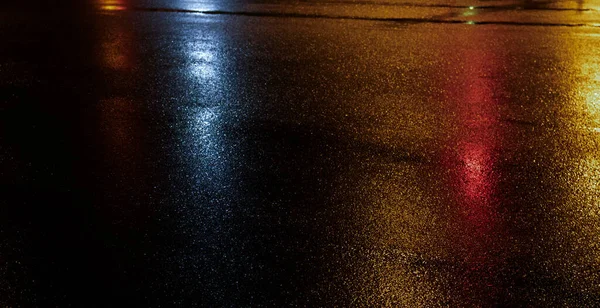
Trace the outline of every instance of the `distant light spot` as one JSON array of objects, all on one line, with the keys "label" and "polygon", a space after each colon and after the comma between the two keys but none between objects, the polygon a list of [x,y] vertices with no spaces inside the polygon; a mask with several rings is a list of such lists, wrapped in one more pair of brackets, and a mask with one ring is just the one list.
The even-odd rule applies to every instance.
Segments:
[{"label": "distant light spot", "polygon": [[123,6],[115,5],[103,5],[105,6],[101,6],[101,10],[110,11],[119,11],[127,9]]},{"label": "distant light spot", "polygon": [[123,0],[99,0],[99,6],[100,10],[107,11],[119,11],[126,10],[127,8]]}]

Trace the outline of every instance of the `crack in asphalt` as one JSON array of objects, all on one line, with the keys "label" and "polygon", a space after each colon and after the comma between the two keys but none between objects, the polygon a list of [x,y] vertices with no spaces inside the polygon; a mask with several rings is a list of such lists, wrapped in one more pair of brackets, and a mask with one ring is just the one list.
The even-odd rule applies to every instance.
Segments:
[{"label": "crack in asphalt", "polygon": [[[493,10],[516,10],[539,11],[573,11],[577,12],[596,11],[596,9],[590,8],[571,8],[549,7],[543,6],[552,2],[542,2],[526,8],[521,4],[471,5],[436,4],[411,3],[405,2],[400,3],[388,2],[383,2],[355,1],[329,1],[325,0],[314,3],[300,1],[298,4],[305,5],[333,4],[346,5],[361,5],[384,6],[409,7],[438,8],[464,9]],[[265,4],[269,4],[266,1]]]},{"label": "crack in asphalt", "polygon": [[522,26],[562,27],[600,27],[600,24],[584,23],[563,23],[541,22],[527,22],[505,21],[474,21],[459,19],[448,19],[448,17],[454,17],[457,15],[443,15],[426,18],[394,18],[376,17],[354,16],[343,16],[339,15],[319,14],[288,13],[282,12],[248,11],[203,10],[176,9],[168,8],[157,8],[136,7],[126,9],[131,11],[154,12],[181,13],[188,13],[210,15],[223,15],[244,16],[263,17],[286,18],[302,18],[325,19],[350,20],[358,20],[415,24],[457,24],[480,25],[499,25]]}]

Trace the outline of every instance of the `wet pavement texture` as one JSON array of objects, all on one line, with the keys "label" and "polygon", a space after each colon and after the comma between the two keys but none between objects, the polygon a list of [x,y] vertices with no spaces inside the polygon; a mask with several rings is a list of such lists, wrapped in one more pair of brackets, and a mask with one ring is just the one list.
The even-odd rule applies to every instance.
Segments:
[{"label": "wet pavement texture", "polygon": [[[0,305],[9,307],[50,306],[113,307],[203,306],[208,307],[288,306],[393,307],[600,307],[600,35],[597,1],[567,2],[536,3],[533,9],[508,1],[348,2],[346,12],[328,6],[336,1],[310,3],[318,12],[308,10],[306,2],[110,1],[76,6],[13,6],[0,13],[0,88]],[[385,5],[405,8],[388,13]],[[489,8],[470,9],[471,4]]]}]

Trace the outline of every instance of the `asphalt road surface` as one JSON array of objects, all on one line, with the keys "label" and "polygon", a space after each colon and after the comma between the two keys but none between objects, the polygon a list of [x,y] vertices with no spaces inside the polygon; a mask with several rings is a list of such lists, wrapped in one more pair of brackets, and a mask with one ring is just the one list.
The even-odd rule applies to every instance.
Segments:
[{"label": "asphalt road surface", "polygon": [[335,307],[600,307],[600,1],[389,1],[216,1],[108,0],[91,3],[37,1],[7,5],[0,13],[0,304],[4,307]]}]

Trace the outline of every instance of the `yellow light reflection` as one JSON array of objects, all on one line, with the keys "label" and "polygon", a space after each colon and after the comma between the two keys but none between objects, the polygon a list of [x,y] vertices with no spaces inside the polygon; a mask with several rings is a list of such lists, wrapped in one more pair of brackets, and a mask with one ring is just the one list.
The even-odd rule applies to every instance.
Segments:
[{"label": "yellow light reflection", "polygon": [[98,0],[98,6],[100,10],[107,11],[120,11],[128,9],[125,3],[125,0]]},{"label": "yellow light reflection", "polygon": [[582,66],[581,73],[583,76],[587,76],[587,82],[581,86],[579,92],[581,96],[583,96],[585,103],[585,107],[587,114],[591,121],[594,129],[600,128],[600,65],[594,61],[588,61]]},{"label": "yellow light reflection", "polygon": [[[115,70],[126,70],[132,68],[132,63],[134,51],[133,42],[134,41],[133,32],[129,25],[119,20],[108,20],[101,24],[102,31],[99,33],[102,61],[105,66]],[[123,3],[123,0],[118,0],[119,3]],[[108,2],[115,2],[112,0]]]},{"label": "yellow light reflection", "polygon": [[474,7],[469,7],[469,9],[463,12],[462,15],[463,16],[473,16],[477,14],[477,12],[476,12]]},{"label": "yellow light reflection", "polygon": [[554,185],[560,188],[553,215],[556,221],[554,229],[544,236],[553,250],[548,263],[551,269],[567,282],[572,289],[579,291],[577,286],[586,286],[586,292],[593,294],[600,294],[600,271],[600,244],[598,240],[600,233],[600,87],[600,61],[594,48],[597,34],[583,32],[567,45],[561,47],[570,55],[570,66],[560,80],[569,79],[570,99],[565,101],[560,114],[562,128],[558,130],[556,159],[561,161],[561,168],[554,173],[555,181]]}]

